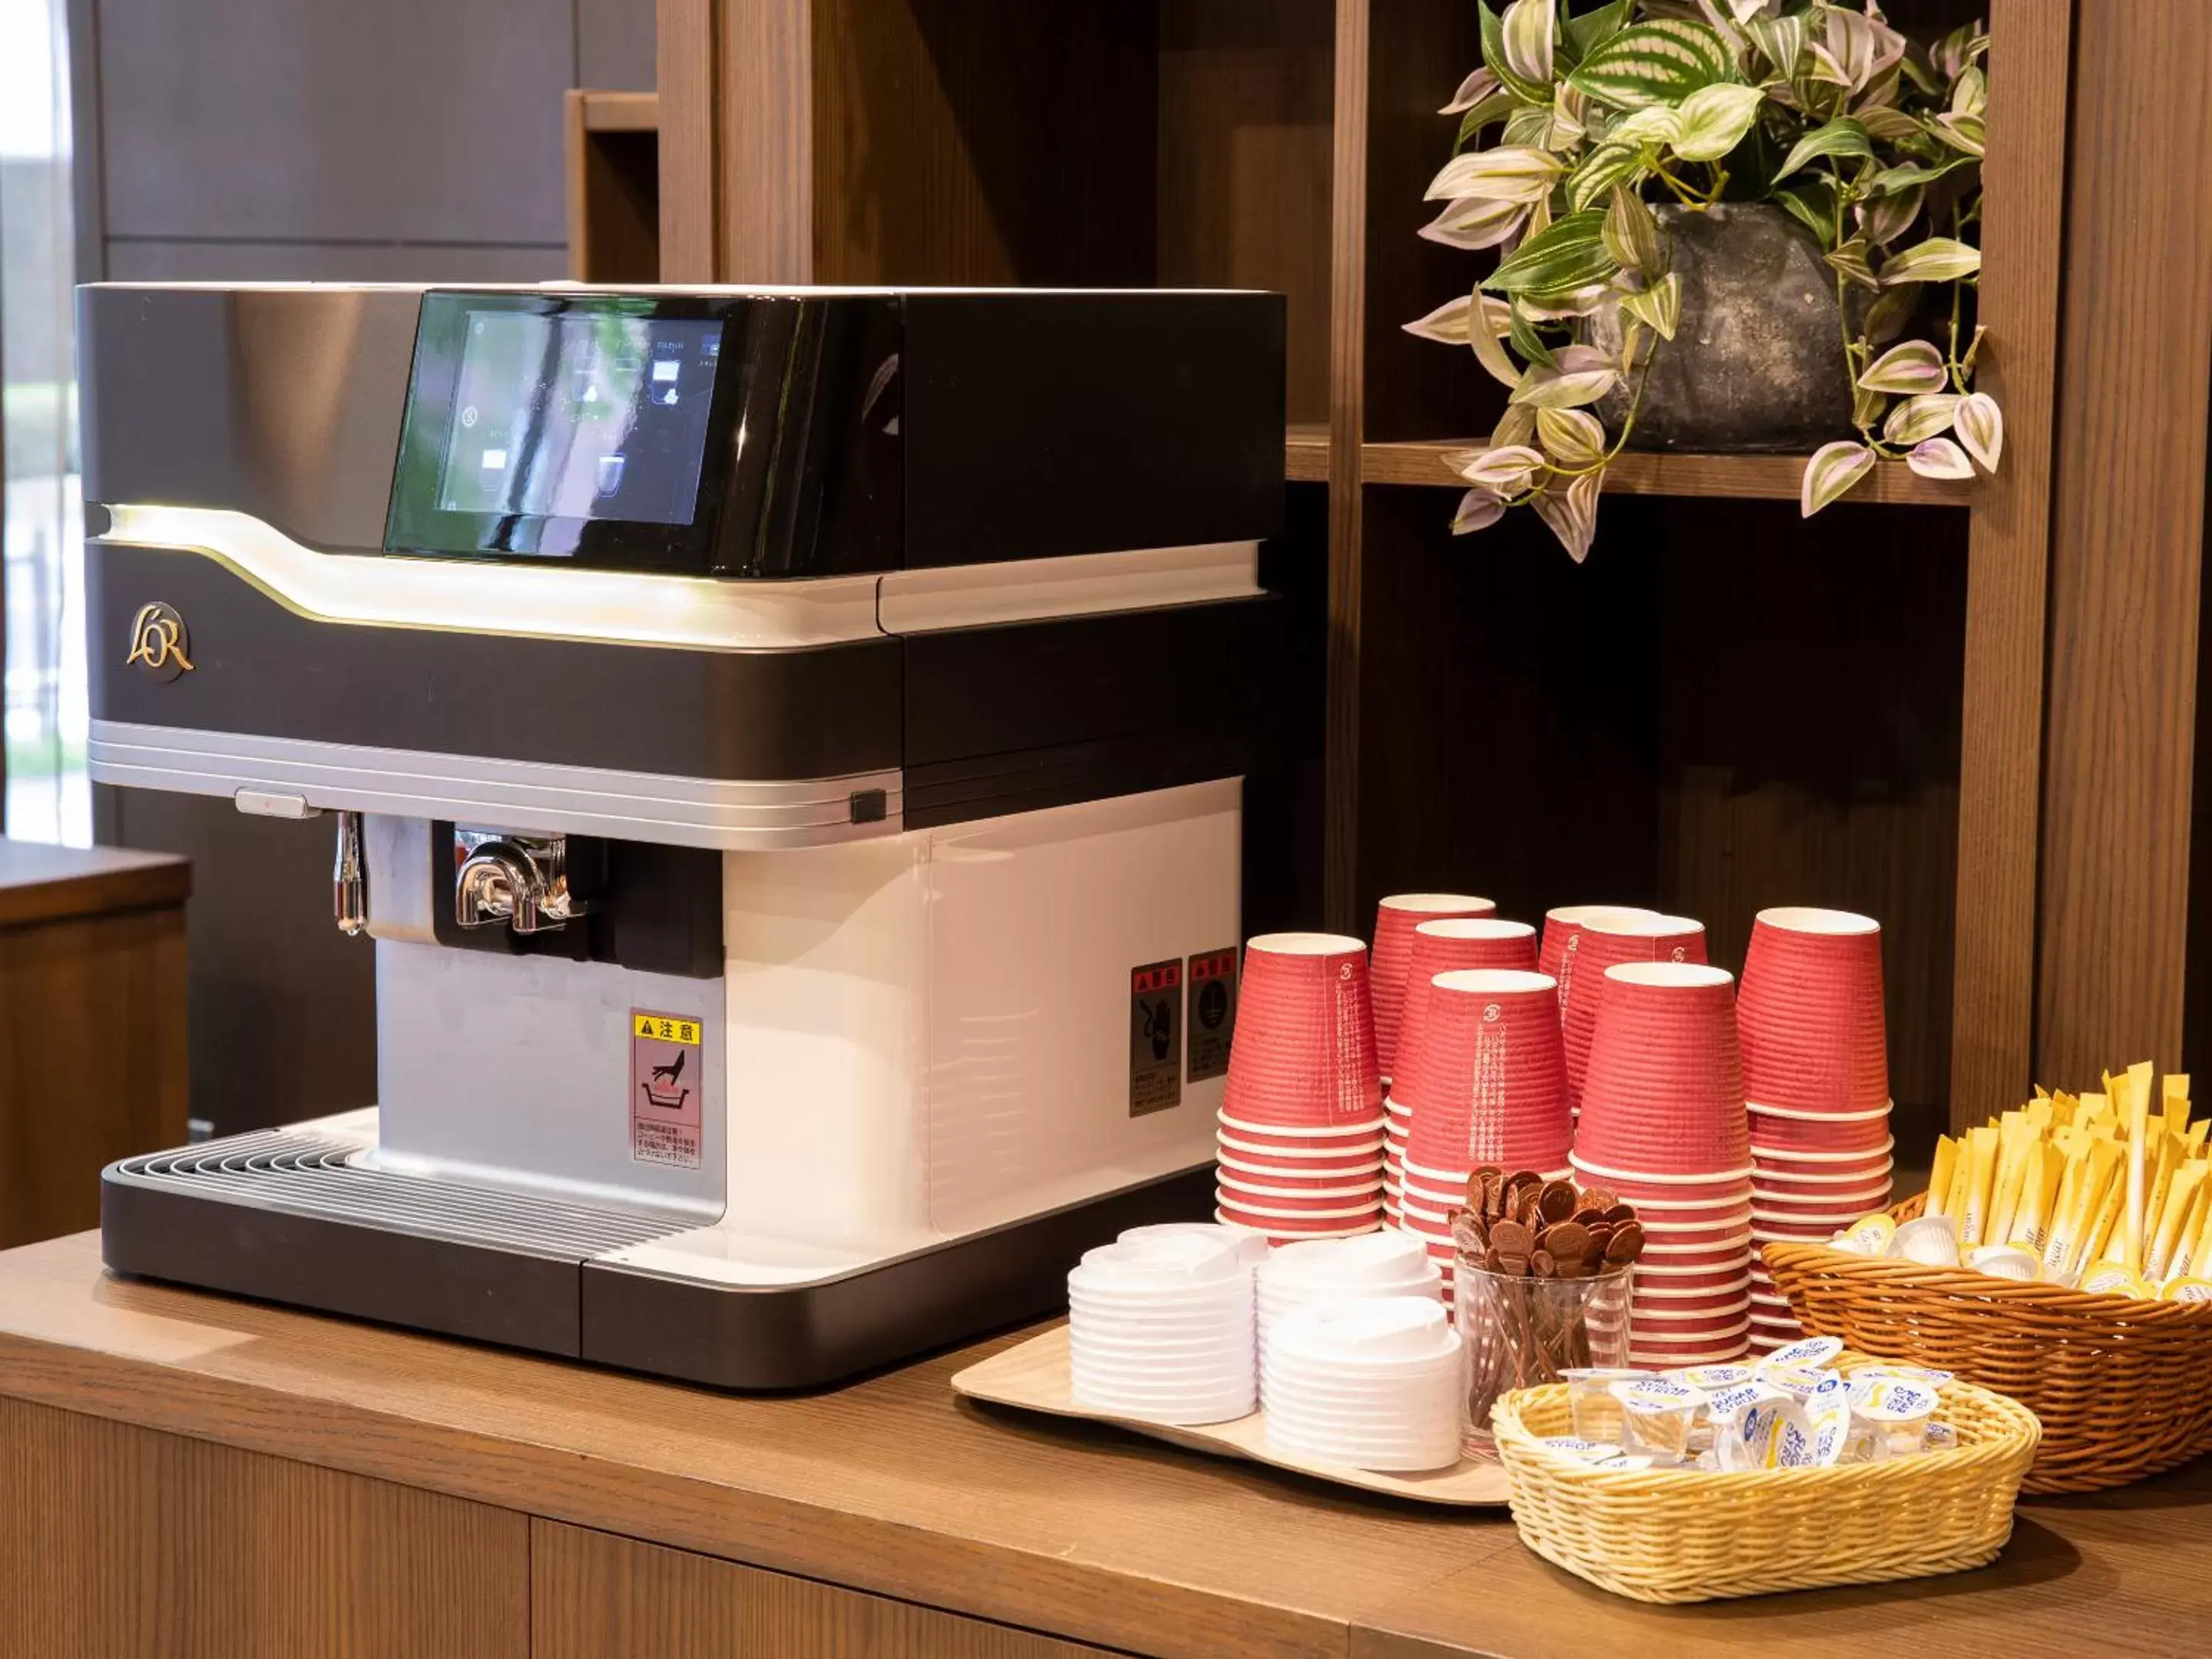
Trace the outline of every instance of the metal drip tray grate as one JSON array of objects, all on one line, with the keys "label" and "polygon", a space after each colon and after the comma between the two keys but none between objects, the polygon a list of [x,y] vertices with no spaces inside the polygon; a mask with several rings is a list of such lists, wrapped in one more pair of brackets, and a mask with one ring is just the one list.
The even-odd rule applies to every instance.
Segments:
[{"label": "metal drip tray grate", "polygon": [[514,1190],[359,1166],[346,1161],[360,1150],[351,1143],[285,1130],[272,1130],[230,1137],[125,1161],[110,1177],[205,1199],[556,1258],[581,1261],[697,1224],[668,1213],[580,1203]]}]

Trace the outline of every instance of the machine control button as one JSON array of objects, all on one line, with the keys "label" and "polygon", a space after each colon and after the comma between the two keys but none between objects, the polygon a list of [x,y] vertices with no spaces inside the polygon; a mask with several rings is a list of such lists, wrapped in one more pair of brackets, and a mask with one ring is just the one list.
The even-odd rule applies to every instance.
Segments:
[{"label": "machine control button", "polygon": [[234,793],[234,800],[238,811],[245,815],[295,820],[319,816],[322,809],[313,805],[301,795],[293,793],[241,787]]}]

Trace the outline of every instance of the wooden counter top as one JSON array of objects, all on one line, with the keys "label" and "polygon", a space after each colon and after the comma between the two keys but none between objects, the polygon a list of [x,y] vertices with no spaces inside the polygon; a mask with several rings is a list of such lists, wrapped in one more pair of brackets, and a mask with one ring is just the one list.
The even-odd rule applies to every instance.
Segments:
[{"label": "wooden counter top", "polygon": [[1509,1522],[1352,1498],[1297,1478],[1206,1459],[1102,1430],[1042,1422],[957,1401],[946,1380],[1005,1337],[815,1395],[736,1397],[105,1276],[89,1233],[0,1255],[0,1395],[256,1450],[1112,1647],[1158,1654],[1491,1655],[1504,1659],[1791,1653],[1808,1655],[2197,1653],[2212,1604],[2212,1477],[2203,1465],[2120,1492],[2027,1506],[2013,1545],[1995,1568],[1915,1583],[1657,1610],[1617,1599],[1552,1568],[1522,1548]]},{"label": "wooden counter top", "polygon": [[191,890],[190,861],[176,855],[106,847],[72,848],[0,837],[0,927],[18,927],[78,916],[183,902]]}]

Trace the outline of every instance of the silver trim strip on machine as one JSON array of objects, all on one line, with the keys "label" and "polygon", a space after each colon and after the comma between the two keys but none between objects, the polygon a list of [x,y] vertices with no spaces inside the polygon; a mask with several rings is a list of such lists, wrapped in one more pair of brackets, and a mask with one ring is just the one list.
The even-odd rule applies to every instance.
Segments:
[{"label": "silver trim strip on machine", "polygon": [[[790,781],[729,781],[95,720],[90,725],[88,760],[92,781],[234,798],[243,793],[297,795],[308,807],[494,823],[499,827],[742,851],[781,850],[897,834],[902,828],[902,775],[897,770]],[[878,790],[884,796],[881,819],[854,823],[854,795]]]}]

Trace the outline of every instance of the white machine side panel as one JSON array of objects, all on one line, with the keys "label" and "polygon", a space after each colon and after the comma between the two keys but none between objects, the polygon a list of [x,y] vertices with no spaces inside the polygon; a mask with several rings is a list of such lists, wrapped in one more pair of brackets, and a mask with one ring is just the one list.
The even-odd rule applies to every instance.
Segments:
[{"label": "white machine side panel", "polygon": [[981,823],[940,833],[933,853],[928,968],[928,1219],[941,1237],[967,1233],[1193,1166],[1209,1158],[1223,1080],[1181,1083],[1179,1105],[1132,1116],[1130,1073],[1133,969],[1235,945],[1239,939],[1241,784],[1232,781]]},{"label": "white machine side panel", "polygon": [[730,1063],[728,1212],[720,1231],[896,1254],[1192,1167],[1208,1158],[1221,1080],[1182,1085],[1180,1105],[1136,1118],[1129,1114],[1130,972],[1139,966],[1232,945],[1238,937],[1241,784],[1231,781],[804,852],[725,854],[725,933]]}]

